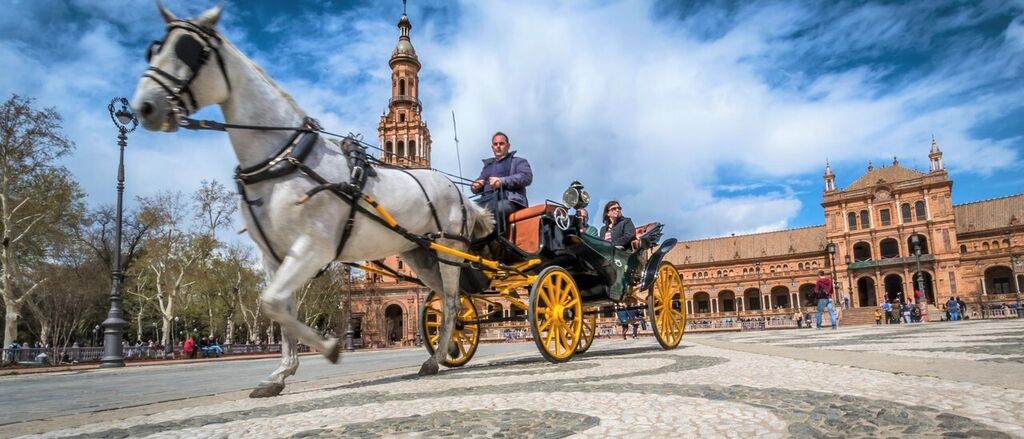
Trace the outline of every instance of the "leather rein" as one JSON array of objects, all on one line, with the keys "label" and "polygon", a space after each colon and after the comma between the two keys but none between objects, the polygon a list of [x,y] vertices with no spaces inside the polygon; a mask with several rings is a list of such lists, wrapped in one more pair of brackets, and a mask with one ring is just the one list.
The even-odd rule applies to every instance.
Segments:
[{"label": "leather rein", "polygon": [[[171,105],[171,116],[179,127],[191,130],[225,131],[229,129],[264,131],[293,131],[294,135],[276,154],[255,165],[246,168],[236,167],[235,176],[238,192],[245,204],[258,234],[272,257],[279,265],[283,260],[274,249],[256,215],[255,208],[263,205],[262,199],[253,200],[248,197],[246,186],[300,172],[318,184],[295,203],[300,205],[317,193],[326,190],[350,205],[349,214],[343,226],[342,234],[336,249],[335,261],[340,257],[354,226],[356,212],[360,212],[369,218],[427,250],[435,238],[444,238],[469,243],[468,235],[467,211],[463,197],[458,194],[462,212],[461,236],[444,232],[435,207],[422,183],[404,168],[388,165],[365,153],[368,145],[352,135],[342,136],[325,131],[315,119],[306,117],[300,127],[281,127],[233,124],[187,118],[199,107],[190,86],[213,54],[216,59],[230,95],[231,85],[220,49],[224,43],[216,31],[185,20],[175,20],[168,23],[164,40],[151,42],[146,54],[147,62],[160,51],[172,31],[179,28],[187,33],[175,43],[175,54],[190,70],[190,77],[179,78],[157,67],[151,65],[142,76],[153,81],[167,93],[166,98]],[[371,164],[397,169],[408,175],[417,183],[426,199],[438,232],[424,235],[417,235],[396,224],[390,224],[379,215],[362,205],[361,200],[379,210],[377,202],[362,192],[368,178],[377,175]],[[349,181],[337,183],[329,181],[303,162],[318,143],[321,133],[342,138],[341,146],[351,171]],[[466,267],[470,264],[436,258],[439,262]]]}]

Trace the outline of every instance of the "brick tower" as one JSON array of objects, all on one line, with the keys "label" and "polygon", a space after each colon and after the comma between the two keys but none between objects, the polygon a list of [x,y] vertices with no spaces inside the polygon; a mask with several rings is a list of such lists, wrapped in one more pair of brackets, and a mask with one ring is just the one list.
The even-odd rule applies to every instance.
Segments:
[{"label": "brick tower", "polygon": [[404,10],[398,24],[400,36],[389,62],[392,72],[392,95],[389,101],[387,113],[381,116],[378,130],[380,143],[384,150],[382,160],[387,163],[413,168],[430,168],[431,137],[427,125],[422,119],[422,107],[419,97],[419,82],[418,73],[421,66],[409,36],[412,26]]}]

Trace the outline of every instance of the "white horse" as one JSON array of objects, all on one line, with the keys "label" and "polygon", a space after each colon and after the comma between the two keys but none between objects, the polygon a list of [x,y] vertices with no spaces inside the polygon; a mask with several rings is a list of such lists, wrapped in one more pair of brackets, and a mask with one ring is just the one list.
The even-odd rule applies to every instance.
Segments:
[{"label": "white horse", "polygon": [[[317,184],[306,174],[296,171],[278,177],[245,185],[240,208],[251,237],[262,251],[262,264],[271,280],[260,298],[266,313],[283,328],[282,364],[254,389],[250,397],[276,396],[283,390],[285,379],[296,372],[298,365],[296,339],[317,350],[333,363],[339,360],[340,344],[336,338],[325,339],[297,319],[294,292],[331,261],[351,262],[376,260],[399,253],[426,286],[441,293],[445,316],[436,353],[422,364],[419,374],[435,374],[447,351],[459,301],[457,297],[460,267],[439,262],[456,260],[424,248],[368,217],[367,212],[357,212],[349,238],[338,254],[337,250],[352,206],[327,190],[300,205],[296,201]],[[265,72],[215,30],[222,8],[216,7],[191,20],[180,20],[158,3],[161,14],[169,26],[163,42],[149,47],[150,67],[139,82],[131,103],[145,129],[156,131],[175,132],[181,118],[205,106],[220,105],[226,123],[297,128],[305,123],[306,115],[291,98],[268,77]],[[430,170],[407,171],[379,168],[363,190],[387,208],[397,222],[413,234],[446,233],[435,242],[461,251],[467,248],[466,240],[451,239],[468,233],[467,240],[488,235],[494,227],[491,213],[466,199],[450,180]],[[296,132],[227,129],[241,169],[258,167],[279,154]],[[317,137],[310,153],[301,162],[330,182],[348,182],[351,174],[349,165],[337,146]],[[428,196],[437,213],[433,216],[428,206]]]}]

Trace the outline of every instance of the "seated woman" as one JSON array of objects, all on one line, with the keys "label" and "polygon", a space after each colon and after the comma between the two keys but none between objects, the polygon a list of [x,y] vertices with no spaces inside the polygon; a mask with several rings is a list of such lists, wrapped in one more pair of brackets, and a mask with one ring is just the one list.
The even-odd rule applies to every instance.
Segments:
[{"label": "seated woman", "polygon": [[630,248],[632,242],[636,237],[636,230],[631,219],[622,215],[621,204],[615,200],[611,200],[604,206],[603,215],[603,221],[604,225],[599,232],[599,236],[605,240],[611,242],[616,248],[623,249]]}]

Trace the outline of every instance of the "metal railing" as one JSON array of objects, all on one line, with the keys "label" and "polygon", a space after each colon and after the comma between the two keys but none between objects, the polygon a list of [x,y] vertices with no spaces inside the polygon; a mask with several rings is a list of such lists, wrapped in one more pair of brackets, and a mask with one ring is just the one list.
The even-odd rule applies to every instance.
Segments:
[{"label": "metal railing", "polygon": [[[98,362],[103,355],[103,346],[98,347],[34,348],[0,349],[3,364],[46,365],[51,365]],[[186,354],[180,345],[169,349],[163,346],[152,347],[146,346],[124,346],[124,359],[129,360],[147,360],[185,358]],[[222,355],[268,354],[276,354],[281,352],[281,344],[235,344],[233,345],[221,345]],[[196,353],[196,358],[203,358],[207,356],[201,349]],[[304,345],[299,345],[299,352],[308,352],[309,348]],[[212,352],[208,356],[215,356]]]}]

